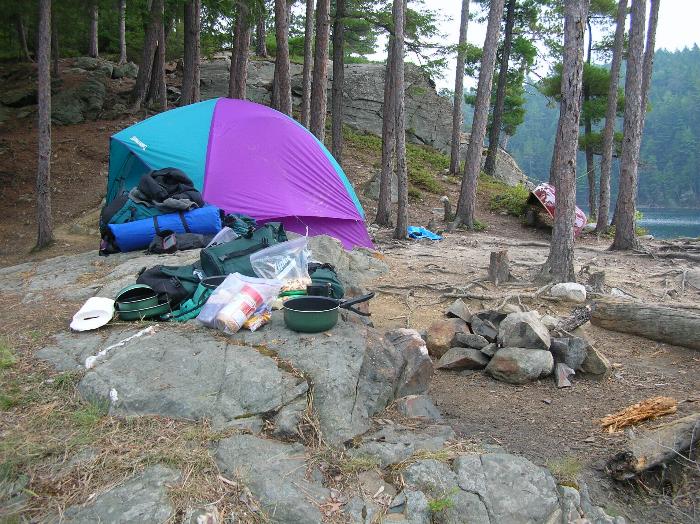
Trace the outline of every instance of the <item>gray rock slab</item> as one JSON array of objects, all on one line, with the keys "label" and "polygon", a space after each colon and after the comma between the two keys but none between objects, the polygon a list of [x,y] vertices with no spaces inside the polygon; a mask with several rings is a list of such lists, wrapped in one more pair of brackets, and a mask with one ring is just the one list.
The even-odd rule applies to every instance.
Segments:
[{"label": "gray rock slab", "polygon": [[273,352],[305,374],[314,386],[313,407],[319,419],[324,438],[331,444],[339,444],[370,429],[370,417],[382,411],[394,398],[405,361],[393,345],[373,328],[340,320],[331,331],[315,334],[300,334],[286,328],[281,313],[276,313],[269,324],[255,332],[241,331],[230,338],[249,346],[261,346]]},{"label": "gray rock slab", "polygon": [[211,419],[216,427],[223,427],[238,420],[276,410],[307,392],[308,382],[278,368],[274,360],[249,347],[232,344],[222,337],[215,336],[215,332],[204,328],[196,330],[170,325],[158,326],[154,334],[135,339],[111,351],[84,375],[77,388],[84,397],[110,403],[110,413],[132,415],[154,414],[189,419]]},{"label": "gray rock slab", "polygon": [[472,314],[465,302],[461,299],[457,299],[447,308],[446,313],[447,317],[460,318],[466,322],[470,322],[471,320]]},{"label": "gray rock slab", "polygon": [[174,510],[169,499],[167,490],[168,486],[176,484],[180,476],[180,472],[171,468],[156,464],[121,484],[98,496],[84,506],[73,506],[66,510],[61,521],[67,523],[82,523],[89,524],[97,522],[108,523],[131,523],[135,522],[159,524],[167,521],[174,516]]},{"label": "gray rock slab", "polygon": [[498,380],[514,384],[524,384],[552,374],[554,364],[553,356],[549,351],[537,349],[515,348],[501,348],[491,359],[485,369],[487,373]]},{"label": "gray rock slab", "polygon": [[484,369],[489,362],[489,358],[479,350],[469,347],[457,347],[449,349],[436,363],[436,369]]},{"label": "gray rock slab", "polygon": [[575,370],[580,370],[583,363],[587,356],[587,349],[589,345],[587,341],[580,337],[571,337],[553,338],[550,348],[556,362],[565,364],[569,367]]},{"label": "gray rock slab", "polygon": [[485,338],[480,335],[469,333],[457,333],[454,340],[456,346],[461,347],[473,348],[477,349],[481,349],[490,343]]},{"label": "gray rock slab", "polygon": [[429,500],[423,492],[408,489],[401,492],[392,502],[388,511],[386,522],[396,522],[408,524],[431,524],[432,520],[432,516],[429,506]]},{"label": "gray rock slab", "polygon": [[347,451],[351,456],[372,457],[383,467],[403,461],[419,450],[438,450],[443,448],[446,442],[455,438],[455,432],[447,425],[432,425],[420,429],[410,428],[397,424],[390,424],[379,430],[363,436],[362,443],[357,447]]},{"label": "gray rock slab", "polygon": [[498,326],[488,319],[473,315],[470,323],[471,329],[474,333],[483,337],[489,342],[495,342],[498,335]]},{"label": "gray rock slab", "polygon": [[489,359],[493,357],[498,350],[499,349],[497,344],[495,343],[491,343],[489,344],[480,350],[485,356],[489,358]]},{"label": "gray rock slab", "polygon": [[423,395],[410,395],[396,400],[396,405],[397,411],[403,415],[410,418],[423,418],[433,420],[438,422],[442,421],[442,416],[430,397]]},{"label": "gray rock slab", "polygon": [[452,318],[448,319],[435,321],[428,327],[427,338],[427,347],[430,355],[436,358],[442,357],[450,348],[455,346],[455,338],[458,333],[469,333],[469,326],[462,320],[458,318]]},{"label": "gray rock slab", "polygon": [[418,331],[411,329],[399,328],[386,333],[385,336],[394,346],[403,357],[405,362],[396,391],[396,397],[419,394],[427,392],[434,370],[433,363],[429,356],[426,344]]},{"label": "gray rock slab", "polygon": [[298,426],[301,421],[307,406],[307,400],[306,396],[302,396],[289,404],[281,408],[275,416],[273,420],[274,424],[274,428],[272,432],[274,437],[288,439],[298,437]]},{"label": "gray rock slab", "polygon": [[607,376],[611,370],[611,365],[608,359],[600,352],[590,345],[587,345],[586,356],[581,366],[581,370],[582,372],[594,375]]},{"label": "gray rock slab", "polygon": [[303,523],[322,522],[321,514],[318,508],[329,496],[329,492],[319,482],[307,479],[307,467],[305,449],[301,444],[289,444],[263,439],[248,435],[237,435],[221,440],[214,454],[216,462],[225,476],[241,480],[259,500],[271,522],[288,523]]},{"label": "gray rock slab", "polygon": [[532,312],[526,312],[524,313],[510,313],[500,324],[498,334],[498,341],[501,346],[506,347],[517,347],[548,350],[551,344],[551,340],[549,331],[540,321],[537,315]]}]

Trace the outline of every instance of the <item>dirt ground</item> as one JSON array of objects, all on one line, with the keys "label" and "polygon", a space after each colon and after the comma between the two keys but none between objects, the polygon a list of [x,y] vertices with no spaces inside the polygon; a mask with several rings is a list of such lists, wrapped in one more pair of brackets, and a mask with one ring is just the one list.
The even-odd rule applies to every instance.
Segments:
[{"label": "dirt ground", "polygon": [[[700,522],[700,510],[697,506],[697,479],[687,476],[672,484],[614,483],[602,472],[602,463],[622,448],[624,435],[603,433],[596,422],[600,417],[654,395],[672,396],[680,403],[677,417],[700,410],[700,356],[698,352],[585,325],[585,336],[611,361],[614,373],[602,380],[576,376],[571,389],[557,389],[550,378],[524,386],[514,386],[496,381],[479,372],[435,372],[430,393],[450,424],[464,437],[476,437],[523,455],[542,465],[562,460],[579,461],[595,502],[636,522]],[[453,298],[444,296],[468,288],[469,293],[483,295],[483,299],[464,299],[472,311],[497,306],[510,294],[510,303],[518,304],[518,295],[538,288],[531,282],[538,267],[547,258],[549,231],[524,228],[518,219],[488,211],[488,200],[481,195],[476,217],[487,225],[485,232],[449,232],[441,242],[391,240],[390,231],[382,230],[377,234],[377,246],[391,270],[373,284],[378,296],[371,304],[375,326],[382,329],[406,326],[422,330],[441,317]],[[119,120],[89,122],[77,125],[53,128],[52,176],[53,215],[57,226],[56,245],[39,253],[31,253],[36,231],[34,186],[36,147],[34,124],[30,118],[0,126],[0,189],[3,205],[0,209],[0,267],[98,248],[96,227],[98,207],[105,193],[109,136],[136,120],[133,116]],[[605,270],[607,286],[618,288],[646,302],[700,304],[700,292],[687,286],[682,294],[678,277],[691,263],[607,251],[610,240],[587,237],[577,241],[576,268],[584,282],[588,271]],[[498,288],[484,281],[490,251],[508,249],[515,281]],[[347,150],[342,163],[357,189],[374,175],[376,159]],[[440,217],[439,195],[426,194],[423,200],[411,203],[410,224],[427,224],[431,217]],[[567,315],[569,306],[541,299],[520,301],[525,307],[556,315]],[[442,186],[452,202],[456,202],[458,186],[445,180]],[[357,190],[369,218],[374,216],[375,205]]]}]

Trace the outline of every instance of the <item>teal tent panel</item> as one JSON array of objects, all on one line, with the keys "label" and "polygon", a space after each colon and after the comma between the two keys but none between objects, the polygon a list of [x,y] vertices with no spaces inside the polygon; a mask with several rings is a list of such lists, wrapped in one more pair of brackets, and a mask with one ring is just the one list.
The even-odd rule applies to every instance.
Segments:
[{"label": "teal tent panel", "polygon": [[146,164],[125,145],[112,137],[110,141],[109,170],[106,202],[109,203],[120,193],[137,185],[142,175],[149,172],[152,169]]},{"label": "teal tent panel", "polygon": [[[214,99],[185,106],[161,113],[127,128],[113,136],[114,140],[119,141],[151,169],[155,170],[171,167],[181,169],[191,178],[195,186],[201,191],[203,187],[206,158],[212,115],[218,99]],[[110,160],[110,177],[113,164]]]}]

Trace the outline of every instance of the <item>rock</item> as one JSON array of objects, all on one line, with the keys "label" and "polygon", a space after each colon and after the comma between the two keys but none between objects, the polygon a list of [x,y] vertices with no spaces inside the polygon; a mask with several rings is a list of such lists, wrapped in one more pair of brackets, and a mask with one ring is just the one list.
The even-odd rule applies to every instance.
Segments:
[{"label": "rock", "polygon": [[[196,508],[191,508],[187,510],[182,521],[183,524],[220,524],[219,517],[219,513],[215,506],[206,506],[208,507]],[[235,522],[235,513],[227,515],[229,516],[226,522]]]},{"label": "rock", "polygon": [[625,300],[634,300],[635,297],[624,291],[620,289],[613,287],[610,291],[610,295],[613,297]]},{"label": "rock", "polygon": [[573,522],[582,517],[579,511],[581,501],[579,492],[572,487],[560,485],[558,489],[560,496],[560,504],[562,511],[562,522],[566,523]]},{"label": "rock", "polygon": [[505,453],[495,453],[482,455],[466,455],[456,458],[454,465],[458,484],[461,489],[477,494],[486,505],[491,522],[502,524],[539,523],[551,522],[550,517],[559,511],[557,487],[552,475],[545,469],[535,465],[525,458]]},{"label": "rock", "polygon": [[487,320],[493,324],[497,330],[502,321],[506,318],[508,313],[498,310],[483,310],[474,314],[473,316],[483,320]]},{"label": "rock", "polygon": [[468,323],[471,321],[472,314],[468,307],[462,299],[456,299],[448,308],[446,311],[446,316],[454,318],[459,318],[463,320]]},{"label": "rock", "polygon": [[409,524],[432,524],[431,512],[429,506],[429,502],[425,494],[420,491],[404,490],[391,502],[386,521]]},{"label": "rock", "polygon": [[168,486],[176,483],[180,476],[179,471],[160,465],[155,465],[103,494],[99,495],[83,506],[74,506],[67,509],[63,515],[62,522],[71,523],[105,522],[114,523],[151,522],[164,522],[174,518],[174,509],[168,495]]},{"label": "rock", "polygon": [[446,442],[455,438],[455,432],[447,425],[433,425],[420,429],[411,428],[396,424],[390,424],[375,432],[363,435],[361,444],[347,452],[352,456],[361,457],[368,457],[376,460],[380,467],[384,467],[401,462],[420,450],[427,450],[432,451],[442,449]]},{"label": "rock", "polygon": [[513,313],[508,315],[501,323],[499,327],[498,338],[499,344],[504,347],[517,347],[548,350],[550,346],[551,342],[549,331],[532,312],[527,312],[523,313]]},{"label": "rock", "polygon": [[[700,268],[692,268],[687,271],[686,276],[686,284],[687,284],[695,288],[696,290],[700,290]],[[681,280],[682,280],[682,275],[680,276]]]},{"label": "rock", "polygon": [[321,482],[306,478],[305,448],[299,444],[286,444],[247,435],[235,435],[220,441],[214,455],[216,461],[224,476],[230,479],[239,478],[259,500],[272,522],[286,523],[293,522],[322,522],[321,514],[318,508],[329,496],[328,490],[322,487]]},{"label": "rock", "polygon": [[371,497],[381,489],[381,493],[394,498],[397,494],[396,488],[392,484],[388,484],[384,479],[382,470],[374,469],[373,470],[365,471],[358,474],[358,479],[360,488],[365,495],[369,495]]},{"label": "rock", "polygon": [[545,315],[541,317],[540,322],[550,331],[552,331],[557,326],[560,321],[558,318],[550,315]]},{"label": "rock", "polygon": [[298,436],[298,426],[301,421],[308,406],[306,397],[301,397],[282,408],[273,419],[274,425],[272,435],[278,438],[291,439]]},{"label": "rock", "polygon": [[405,361],[396,393],[396,397],[418,394],[427,391],[434,371],[432,361],[429,356],[425,342],[416,330],[401,328],[387,332],[385,336],[394,346],[403,357]]},{"label": "rock", "polygon": [[377,517],[381,514],[381,508],[372,498],[373,493],[365,498],[358,496],[354,497],[344,505],[342,511],[350,523],[355,524],[371,524],[377,521]]},{"label": "rock", "polygon": [[8,90],[4,90],[0,95],[0,103],[6,106],[16,108],[37,104],[37,88],[32,84]]},{"label": "rock", "polygon": [[[376,201],[379,199],[380,189],[380,177],[381,173],[378,172],[364,185],[363,190],[364,194],[369,198]],[[395,173],[392,171],[391,188],[391,203],[395,205],[398,201],[398,179]]]},{"label": "rock", "polygon": [[498,350],[498,345],[495,343],[491,343],[481,349],[481,351],[485,356],[489,358],[489,359],[495,355]]},{"label": "rock", "polygon": [[397,411],[406,417],[413,418],[423,418],[433,420],[438,422],[442,422],[442,417],[439,411],[435,406],[432,400],[427,395],[411,395],[398,399],[396,402]]},{"label": "rock", "polygon": [[457,333],[454,342],[457,347],[465,347],[470,348],[481,349],[489,344],[489,343],[485,338],[480,335],[469,333]]},{"label": "rock", "polygon": [[[554,375],[556,386],[559,388],[571,387],[572,385],[568,377],[575,374],[575,372],[572,368],[565,364],[560,362],[556,362],[555,367]],[[546,403],[551,404],[551,399],[549,402],[545,401]]]},{"label": "rock", "polygon": [[52,100],[52,121],[58,124],[73,124],[82,122],[85,120],[93,120],[98,117],[103,107],[106,95],[106,90],[104,82],[95,75],[88,75],[78,86],[64,90],[59,93]]},{"label": "rock", "polygon": [[550,375],[553,371],[554,363],[552,355],[549,351],[523,348],[513,348],[509,347],[500,349],[493,357],[485,368],[486,372],[496,379],[513,384],[524,384]]},{"label": "rock", "polygon": [[471,318],[471,329],[473,333],[481,336],[489,342],[495,342],[497,338],[498,332],[498,327],[491,322],[491,321],[487,319],[483,319],[475,315]]},{"label": "rock", "polygon": [[103,61],[99,58],[95,58],[87,56],[83,56],[81,57],[76,57],[74,60],[74,67],[86,70],[93,70],[97,68]]},{"label": "rock", "polygon": [[588,343],[584,338],[573,336],[562,338],[553,338],[550,348],[556,362],[560,362],[575,370],[581,370],[581,366],[587,355]]},{"label": "rock", "polygon": [[112,78],[117,79],[126,78],[130,78],[135,79],[138,74],[138,65],[132,62],[127,62],[120,65],[118,64],[114,66],[112,73]]},{"label": "rock", "polygon": [[601,353],[595,349],[592,345],[588,345],[586,349],[587,353],[580,369],[585,373],[596,375],[601,375],[606,376],[610,373],[611,367],[609,360]]},{"label": "rock", "polygon": [[[111,351],[86,373],[78,385],[78,389],[84,398],[110,403],[110,414],[141,415],[151,414],[195,420],[209,418],[217,428],[226,427],[242,419],[276,410],[306,393],[308,386],[306,381],[279,369],[275,361],[252,348],[229,344],[204,327],[197,330],[167,326],[167,329],[158,329],[152,334],[129,340]],[[96,353],[104,347],[99,346],[92,350]]]},{"label": "rock", "polygon": [[470,348],[456,347],[448,350],[439,360],[436,365],[436,369],[481,369],[485,368],[490,359],[478,349]]},{"label": "rock", "polygon": [[586,301],[586,291],[585,286],[574,282],[569,282],[565,283],[560,283],[553,286],[549,292],[552,297],[557,297],[570,302],[582,303]]},{"label": "rock", "polygon": [[454,346],[455,336],[459,333],[469,333],[469,327],[462,319],[455,318],[444,320],[439,320],[432,323],[428,328],[427,345],[429,354],[434,357],[439,358],[447,352],[450,348]]}]

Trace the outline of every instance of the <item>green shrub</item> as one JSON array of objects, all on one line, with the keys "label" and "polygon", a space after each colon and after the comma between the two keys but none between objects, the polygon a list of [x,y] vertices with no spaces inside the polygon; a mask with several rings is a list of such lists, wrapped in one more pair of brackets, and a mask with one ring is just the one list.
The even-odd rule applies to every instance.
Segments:
[{"label": "green shrub", "polygon": [[414,187],[409,187],[408,192],[408,198],[411,200],[422,200],[423,194],[420,190]]},{"label": "green shrub", "polygon": [[518,217],[523,215],[527,207],[527,203],[529,195],[529,191],[524,185],[519,184],[513,188],[504,184],[498,193],[491,196],[489,203],[490,209],[497,212],[505,212],[510,215]]}]

